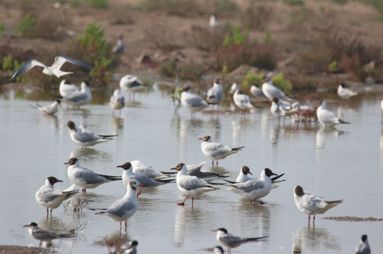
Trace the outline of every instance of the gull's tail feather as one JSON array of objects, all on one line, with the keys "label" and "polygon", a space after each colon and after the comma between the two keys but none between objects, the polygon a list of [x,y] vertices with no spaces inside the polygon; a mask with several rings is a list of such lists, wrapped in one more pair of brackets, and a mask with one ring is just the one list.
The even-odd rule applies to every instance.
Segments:
[{"label": "gull's tail feather", "polygon": [[262,240],[268,238],[268,236],[261,236],[263,237],[258,237],[246,238],[245,237],[244,242],[257,241]]},{"label": "gull's tail feather", "polygon": [[110,139],[117,136],[118,135],[101,135],[99,134],[100,137],[106,139]]},{"label": "gull's tail feather", "polygon": [[122,180],[122,177],[120,176],[113,176],[107,175],[97,174],[100,176],[104,177],[106,179],[111,181]]},{"label": "gull's tail feather", "polygon": [[342,120],[343,119],[338,119],[339,123],[342,124],[350,124],[350,122]]},{"label": "gull's tail feather", "polygon": [[231,149],[232,152],[236,152],[239,151],[245,147],[243,146],[239,147],[236,147]]},{"label": "gull's tail feather", "polygon": [[271,179],[273,183],[280,178],[286,174],[284,173],[281,174],[276,176],[271,178]]},{"label": "gull's tail feather", "polygon": [[228,183],[233,184],[238,183],[236,181],[226,180],[228,179],[224,179],[222,180]]},{"label": "gull's tail feather", "polygon": [[155,180],[158,182],[165,183],[163,184],[170,183],[174,183],[175,181],[175,179],[174,178],[170,179],[171,178],[165,179],[164,178],[160,179],[162,178],[158,179],[156,178]]},{"label": "gull's tail feather", "polygon": [[343,203],[343,199],[339,200],[329,201],[326,201],[328,205],[327,204],[328,209],[336,206],[337,205],[341,203]]}]

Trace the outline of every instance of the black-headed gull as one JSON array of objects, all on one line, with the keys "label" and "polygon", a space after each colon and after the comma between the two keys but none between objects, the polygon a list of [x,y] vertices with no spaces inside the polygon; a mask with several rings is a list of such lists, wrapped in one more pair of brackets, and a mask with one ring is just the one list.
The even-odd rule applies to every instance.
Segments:
[{"label": "black-headed gull", "polygon": [[216,240],[218,241],[228,248],[228,252],[230,253],[232,248],[236,248],[245,243],[252,242],[254,242],[266,239],[269,236],[253,237],[243,237],[235,236],[229,233],[228,233],[227,229],[223,228],[219,228],[215,230],[212,231],[216,232]]},{"label": "black-headed gull", "polygon": [[231,148],[231,147],[219,143],[215,143],[211,142],[211,137],[209,136],[205,136],[198,138],[198,139],[202,141],[201,146],[202,153],[207,157],[212,160],[212,165],[214,165],[214,161],[216,161],[216,165],[218,165],[218,160],[224,159],[228,156],[238,152],[239,151],[244,148],[244,146]]},{"label": "black-headed gull", "polygon": [[241,90],[236,90],[233,96],[234,104],[241,110],[250,110],[254,108],[255,107],[251,104],[250,97],[247,95]]},{"label": "black-headed gull", "polygon": [[280,89],[273,85],[272,79],[269,79],[269,80],[263,83],[262,86],[262,91],[265,96],[271,101],[273,101],[273,98],[277,97],[280,100],[291,100],[291,98],[287,97]]},{"label": "black-headed gull", "polygon": [[113,136],[114,137],[118,135],[104,135],[96,134],[83,127],[78,126],[72,121],[67,121],[67,126],[69,130],[71,140],[76,143],[81,145],[83,147],[91,146],[100,143],[106,142],[112,140]]},{"label": "black-headed gull", "polygon": [[43,68],[42,73],[43,73],[49,76],[55,76],[59,78],[65,75],[71,74],[74,72],[70,72],[62,71],[61,68],[66,62],[76,65],[77,65],[88,71],[90,71],[92,67],[88,64],[79,60],[68,57],[60,56],[56,56],[54,60],[54,62],[51,66],[47,66],[44,64],[34,59],[32,59],[23,64],[16,72],[12,75],[11,80],[13,80],[22,75],[33,68],[37,66]]},{"label": "black-headed gull", "polygon": [[77,107],[90,103],[92,99],[92,94],[89,87],[90,85],[88,81],[83,81],[81,84],[81,89],[73,92],[74,93],[70,93],[62,98],[64,102],[70,105]]},{"label": "black-headed gull", "polygon": [[270,112],[271,112],[273,116],[280,117],[284,117],[289,114],[292,113],[293,108],[292,108],[291,104],[285,101],[282,101],[280,100],[276,97],[274,97],[270,108]]},{"label": "black-headed gull", "polygon": [[57,113],[60,105],[61,103],[60,99],[58,99],[53,102],[53,103],[44,106],[37,103],[36,106],[37,109],[42,113],[46,115],[53,115]]},{"label": "black-headed gull", "polygon": [[358,93],[348,88],[342,83],[338,85],[337,92],[338,96],[343,99],[347,99],[351,97],[356,96]]},{"label": "black-headed gull", "polygon": [[365,234],[364,233],[361,237],[361,241],[359,245],[357,246],[355,250],[355,254],[369,254],[371,253],[371,249],[369,244],[367,235]]},{"label": "black-headed gull", "polygon": [[70,83],[64,79],[60,82],[59,88],[59,92],[62,97],[66,97],[76,92],[80,92],[80,89],[75,85]]},{"label": "black-headed gull", "polygon": [[100,185],[106,183],[118,180],[121,180],[121,176],[113,176],[100,174],[95,172],[91,170],[80,166],[77,158],[70,158],[68,162],[64,163],[68,165],[67,171],[68,177],[74,185],[75,184],[77,187],[82,188],[82,192],[86,192],[86,189],[91,188],[95,188]]},{"label": "black-headed gull", "polygon": [[122,109],[125,105],[125,98],[120,89],[115,89],[113,94],[111,98],[110,99],[109,105],[113,110],[113,116],[115,111],[115,110],[119,110],[121,115],[121,111]]},{"label": "black-headed gull", "polygon": [[186,199],[191,198],[192,200],[192,205],[193,207],[194,199],[197,197],[201,194],[208,191],[216,190],[219,189],[204,180],[197,177],[188,175],[186,166],[184,163],[180,163],[174,168],[173,169],[177,171],[176,179],[176,183],[178,188],[181,193],[181,194],[185,196],[185,199],[181,202],[177,202],[178,205],[184,205],[186,200]]},{"label": "black-headed gull", "polygon": [[31,236],[35,239],[40,241],[40,248],[42,242],[46,242],[46,243],[50,244],[52,240],[62,238],[70,238],[75,236],[75,233],[73,232],[62,233],[58,233],[45,229],[39,227],[37,223],[33,222],[30,222],[32,223],[22,226],[28,228],[28,231]]},{"label": "black-headed gull", "polygon": [[343,202],[343,200],[337,200],[329,201],[324,199],[324,198],[312,193],[305,193],[302,187],[298,185],[294,187],[294,197],[295,203],[299,211],[308,215],[308,222],[310,225],[310,216],[313,216],[313,225],[315,222],[315,217],[317,214],[321,214]]},{"label": "black-headed gull", "polygon": [[323,100],[318,108],[316,112],[318,120],[324,127],[329,127],[334,126],[340,124],[349,124],[349,122],[343,120],[338,117],[332,112],[327,109],[327,102],[324,100]]},{"label": "black-headed gull", "polygon": [[54,188],[54,184],[59,182],[63,182],[63,181],[56,178],[57,177],[50,176],[45,179],[45,184],[40,187],[35,194],[35,198],[37,202],[38,203],[42,206],[45,207],[47,212],[47,217],[49,214],[49,210],[50,208],[50,213],[52,216],[52,210],[60,206],[62,202],[71,197],[79,192],[78,190],[71,190],[67,191],[63,190],[58,190]]},{"label": "black-headed gull", "polygon": [[181,105],[188,108],[193,112],[194,111],[201,110],[207,107],[208,105],[208,103],[200,96],[191,92],[190,91],[190,86],[187,86],[183,88],[181,93],[181,97],[180,102],[181,100]]},{"label": "black-headed gull", "polygon": [[107,209],[106,210],[106,214],[113,218],[115,220],[119,222],[120,222],[120,231],[122,227],[122,222],[125,222],[125,232],[127,228],[127,219],[134,215],[138,207],[137,193],[136,192],[137,188],[139,184],[135,179],[130,179],[127,188],[126,194],[121,198],[116,201]]},{"label": "black-headed gull", "polygon": [[214,83],[212,87],[208,90],[206,99],[209,104],[211,104],[218,105],[221,101],[223,98],[223,87],[219,78],[217,78]]},{"label": "black-headed gull", "polygon": [[234,191],[240,194],[243,198],[251,200],[254,203],[259,203],[263,204],[264,203],[258,199],[260,199],[268,195],[270,192],[272,188],[272,181],[271,177],[274,176],[279,176],[273,172],[268,168],[265,168],[261,173],[259,179],[250,179],[244,182],[239,182],[231,184],[230,186],[234,187]]},{"label": "black-headed gull", "polygon": [[[250,180],[256,180],[256,179],[251,172],[249,167],[245,165],[246,166],[242,166],[238,175],[234,182],[233,181],[225,179],[223,180],[226,182],[234,184],[235,183],[242,183],[246,182]],[[284,181],[286,180],[277,180],[286,174],[283,173],[282,174],[271,177],[272,183],[275,183]]]}]

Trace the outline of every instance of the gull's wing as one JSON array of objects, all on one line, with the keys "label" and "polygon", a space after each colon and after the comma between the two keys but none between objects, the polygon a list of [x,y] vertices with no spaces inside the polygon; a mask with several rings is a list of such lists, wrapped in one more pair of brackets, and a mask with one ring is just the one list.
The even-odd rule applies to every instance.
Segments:
[{"label": "gull's wing", "polygon": [[305,193],[303,197],[302,198],[302,204],[304,207],[306,209],[310,211],[316,211],[317,209],[321,209],[326,207],[327,205],[327,203],[324,198],[311,193]]},{"label": "gull's wing", "polygon": [[47,67],[44,64],[36,60],[32,59],[26,62],[12,75],[11,80],[13,80],[17,78],[19,76],[23,75],[23,74],[36,66],[44,68]]},{"label": "gull's wing", "polygon": [[248,180],[247,182],[241,183],[237,183],[233,184],[233,186],[242,191],[247,193],[249,192],[256,191],[256,190],[264,188],[264,183],[263,181],[255,180]]},{"label": "gull's wing", "polygon": [[191,107],[202,107],[207,106],[207,103],[198,95],[190,93],[186,93],[183,98],[181,96],[181,100],[183,99],[186,105],[190,106]]},{"label": "gull's wing", "polygon": [[47,241],[55,239],[59,237],[56,233],[43,229],[37,228],[39,229],[34,229],[32,233],[33,237],[39,240],[43,241]]},{"label": "gull's wing", "polygon": [[90,132],[79,132],[75,134],[76,139],[82,142],[91,142],[96,141],[102,138],[98,135],[94,133]]},{"label": "gull's wing", "polygon": [[89,71],[93,68],[90,65],[84,62],[73,58],[61,56],[56,56],[54,62],[51,67],[56,69],[60,69],[66,62],[68,62],[72,64],[77,65],[83,68],[88,71]]},{"label": "gull's wing", "polygon": [[214,188],[204,180],[196,177],[194,176],[190,176],[186,175],[188,176],[182,176],[182,177],[179,182],[180,187],[188,191],[194,190],[205,187],[210,188]]},{"label": "gull's wing", "polygon": [[218,143],[206,143],[204,147],[205,151],[209,153],[214,157],[223,155],[228,153],[231,152],[232,149],[229,147],[225,145]]},{"label": "gull's wing", "polygon": [[134,202],[126,202],[126,200],[124,199],[120,199],[116,201],[107,209],[108,214],[109,213],[118,216],[122,217],[125,213],[129,211],[129,212],[134,210],[138,208],[137,207]]},{"label": "gull's wing", "polygon": [[86,100],[88,98],[88,94],[80,92],[75,92],[75,93],[68,95],[70,96],[64,97],[64,100],[74,102],[72,103],[77,103],[77,102]]},{"label": "gull's wing", "polygon": [[106,182],[107,180],[106,178],[88,169],[80,167],[76,168],[78,169],[75,174],[75,178],[87,184],[100,184]]},{"label": "gull's wing", "polygon": [[326,109],[322,108],[319,112],[319,116],[318,117],[323,120],[321,121],[328,122],[336,122],[337,117],[336,117],[334,113]]}]

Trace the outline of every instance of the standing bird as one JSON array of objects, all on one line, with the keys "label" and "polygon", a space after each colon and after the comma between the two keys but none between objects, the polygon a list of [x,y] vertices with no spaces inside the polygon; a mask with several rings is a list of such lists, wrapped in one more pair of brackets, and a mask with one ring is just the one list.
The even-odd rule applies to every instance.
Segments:
[{"label": "standing bird", "polygon": [[114,137],[118,135],[104,135],[96,134],[83,127],[80,127],[76,125],[73,121],[68,121],[67,124],[70,133],[70,137],[72,140],[74,142],[81,145],[83,147],[91,146],[100,143],[106,142],[112,140],[113,136]]},{"label": "standing bird", "polygon": [[122,228],[122,223],[124,220],[125,224],[125,231],[127,231],[127,219],[131,217],[136,211],[138,207],[137,193],[136,192],[138,186],[138,182],[136,180],[132,179],[130,179],[128,184],[126,194],[121,198],[116,201],[106,210],[106,214],[113,218],[115,220],[119,222],[120,222],[120,232]]},{"label": "standing bird", "polygon": [[63,191],[54,189],[54,184],[58,182],[63,182],[63,181],[56,178],[57,177],[50,176],[45,179],[45,184],[40,187],[35,194],[35,198],[36,200],[41,206],[46,207],[47,215],[48,218],[49,214],[49,210],[50,208],[50,213],[52,216],[52,210],[60,206],[61,203],[67,199],[78,193],[78,190]]},{"label": "standing bird", "polygon": [[251,85],[250,90],[251,95],[255,97],[260,97],[264,98],[265,96],[262,90],[262,89],[259,88],[255,85]]},{"label": "standing bird", "polygon": [[113,116],[115,112],[115,110],[119,110],[119,114],[121,115],[121,111],[122,109],[125,105],[125,98],[123,94],[121,93],[120,89],[115,89],[113,94],[111,98],[110,99],[109,105],[113,110]]},{"label": "standing bird", "polygon": [[80,92],[80,89],[75,85],[70,83],[64,79],[60,82],[59,88],[59,92],[62,97],[67,97],[77,92]]},{"label": "standing bird", "polygon": [[311,193],[305,193],[302,187],[298,185],[294,187],[294,197],[295,203],[299,211],[303,213],[308,214],[308,223],[310,226],[310,216],[313,215],[313,226],[315,223],[315,216],[318,214],[322,214],[326,212],[328,210],[343,202],[343,200],[339,200],[329,201],[324,199],[324,198]]},{"label": "standing bird", "polygon": [[339,97],[343,99],[347,99],[353,96],[356,96],[358,93],[348,88],[343,84],[342,83],[340,84],[339,85],[337,89],[337,93]]},{"label": "standing bird", "polygon": [[181,94],[181,105],[190,109],[192,113],[196,111],[201,110],[207,107],[208,105],[208,103],[204,100],[203,100],[201,96],[198,95],[191,92],[190,91],[190,86],[187,86],[183,88]]},{"label": "standing bird", "polygon": [[88,81],[83,81],[81,84],[81,89],[72,93],[68,94],[67,96],[63,96],[63,101],[68,104],[72,106],[77,107],[90,103],[92,99],[92,94],[89,87],[90,85]]},{"label": "standing bird", "polygon": [[236,153],[242,149],[244,148],[244,146],[232,148],[228,146],[219,143],[215,143],[211,142],[211,137],[209,136],[205,136],[198,138],[198,139],[202,141],[201,146],[202,153],[207,157],[212,160],[212,166],[214,166],[214,161],[216,161],[216,165],[218,166],[218,160],[219,160],[223,159],[232,154]]},{"label": "standing bird", "polygon": [[231,186],[235,188],[234,190],[238,193],[245,198],[250,200],[254,203],[258,203],[263,204],[263,202],[259,200],[269,194],[272,188],[272,180],[271,178],[273,175],[277,177],[278,175],[273,172],[268,168],[265,168],[261,173],[259,179],[250,179],[244,182],[237,182],[230,185]]},{"label": "standing bird", "polygon": [[273,115],[280,118],[280,117],[284,117],[289,114],[292,110],[293,109],[290,103],[287,103],[289,102],[279,100],[277,97],[274,97],[271,104],[270,111],[272,114]]},{"label": "standing bird", "polygon": [[214,83],[212,87],[208,90],[206,99],[209,104],[218,105],[221,101],[223,98],[223,87],[219,78],[217,78]]},{"label": "standing bird", "polygon": [[359,245],[357,246],[355,250],[355,254],[370,254],[371,252],[370,246],[368,241],[366,233],[361,236],[361,241]]},{"label": "standing bird", "polygon": [[123,35],[120,35],[117,40],[116,43],[112,49],[112,51],[111,52],[115,54],[120,54],[124,53],[125,48],[124,46],[123,39]]},{"label": "standing bird", "polygon": [[273,85],[272,79],[267,80],[269,81],[263,83],[262,86],[262,91],[265,96],[271,101],[273,101],[273,98],[277,97],[279,100],[286,101],[291,100],[291,98],[287,97],[280,89]]},{"label": "standing bird", "polygon": [[31,236],[35,239],[40,241],[40,245],[39,246],[41,247],[42,242],[46,242],[50,245],[52,240],[60,238],[70,238],[75,236],[75,233],[73,232],[62,233],[58,233],[45,229],[39,227],[37,223],[33,222],[30,222],[32,223],[22,226],[28,228],[28,231]]},{"label": "standing bird", "polygon": [[135,91],[145,88],[142,81],[138,79],[138,77],[133,75],[127,74],[120,79],[119,84],[120,88],[128,92],[129,92],[129,99],[133,99],[134,100]]},{"label": "standing bird", "polygon": [[338,124],[349,124],[349,122],[343,120],[338,117],[332,112],[327,109],[327,102],[324,100],[323,100],[320,105],[317,109],[316,113],[319,121],[324,127],[330,127],[334,126]]},{"label": "standing bird", "polygon": [[229,94],[233,94],[238,90],[240,89],[240,85],[237,83],[233,83],[231,87],[230,86]]},{"label": "standing bird", "polygon": [[186,199],[191,198],[192,200],[192,205],[193,207],[194,199],[197,197],[201,194],[208,191],[216,190],[219,189],[215,187],[204,180],[197,177],[188,175],[187,169],[185,164],[184,163],[180,163],[174,168],[173,169],[177,171],[176,179],[176,183],[179,190],[185,197],[185,199],[181,202],[177,202],[178,205],[184,205],[186,200]]},{"label": "standing bird", "polygon": [[100,174],[86,168],[80,166],[77,158],[71,158],[68,162],[64,163],[68,165],[67,171],[68,177],[71,181],[71,182],[77,186],[77,187],[82,188],[82,192],[86,192],[86,189],[91,188],[95,188],[100,185],[106,183],[118,180],[122,180],[120,176],[113,176]]},{"label": "standing bird", "polygon": [[235,182],[240,183],[247,182],[249,180],[254,180],[254,177],[252,176],[252,172],[251,172],[249,167],[247,166],[243,166],[240,171],[240,172],[237,177],[235,181]]},{"label": "standing bird", "polygon": [[220,26],[221,24],[218,20],[217,15],[215,14],[211,14],[209,18],[209,26],[213,29],[214,29]]},{"label": "standing bird", "polygon": [[12,75],[11,80],[14,80],[28,71],[37,66],[43,68],[42,73],[47,75],[50,76],[55,76],[59,78],[65,75],[71,74],[74,72],[66,72],[61,70],[61,67],[67,62],[72,64],[77,65],[88,71],[90,71],[92,67],[88,64],[79,60],[67,57],[61,56],[56,56],[54,60],[54,62],[51,66],[47,66],[44,64],[34,59],[32,59],[23,64],[16,72]]},{"label": "standing bird", "polygon": [[57,113],[58,111],[59,105],[60,107],[61,101],[58,99],[52,103],[48,105],[44,106],[41,105],[37,103],[36,106],[37,109],[42,113],[46,115],[53,115]]},{"label": "standing bird", "polygon": [[250,98],[248,95],[244,94],[242,90],[238,90],[234,92],[233,98],[234,102],[237,107],[241,110],[250,110],[254,108],[254,107],[251,103]]},{"label": "standing bird", "polygon": [[162,175],[156,176],[145,174],[145,172],[141,171],[139,171],[133,172],[133,168],[131,163],[130,162],[126,162],[126,163],[116,166],[123,169],[124,170],[122,174],[122,180],[125,185],[127,185],[130,179],[134,179],[138,182],[140,187],[154,187],[168,183],[174,181],[174,179],[161,179]]},{"label": "standing bird", "polygon": [[212,231],[217,233],[216,234],[216,239],[228,248],[228,253],[231,253],[231,249],[234,248],[239,247],[241,244],[249,242],[254,242],[262,240],[268,238],[268,236],[255,237],[247,238],[238,237],[231,234],[224,228],[219,228],[215,230]]}]

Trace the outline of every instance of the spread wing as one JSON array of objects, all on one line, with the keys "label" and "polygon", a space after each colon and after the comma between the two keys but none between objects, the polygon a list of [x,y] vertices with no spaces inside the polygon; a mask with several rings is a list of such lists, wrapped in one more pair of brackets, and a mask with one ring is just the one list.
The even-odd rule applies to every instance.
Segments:
[{"label": "spread wing", "polygon": [[76,59],[68,57],[61,56],[57,56],[56,58],[55,56],[54,64],[53,62],[52,68],[59,69],[67,62],[71,63],[72,64],[77,65],[88,71],[89,71],[93,68],[88,64],[86,63]]},{"label": "spread wing", "polygon": [[23,75],[24,73],[37,66],[40,67],[45,68],[46,66],[42,63],[36,60],[32,59],[26,62],[12,75],[11,80],[13,80],[17,78],[19,76]]}]

